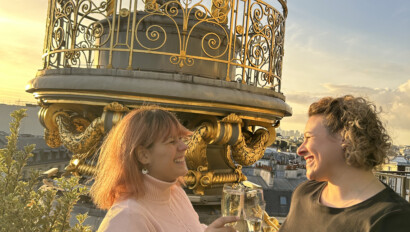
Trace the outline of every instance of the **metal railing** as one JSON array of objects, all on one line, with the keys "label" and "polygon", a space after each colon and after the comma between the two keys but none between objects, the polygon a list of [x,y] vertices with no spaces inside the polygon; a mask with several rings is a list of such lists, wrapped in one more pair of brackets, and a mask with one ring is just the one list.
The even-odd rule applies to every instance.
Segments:
[{"label": "metal railing", "polygon": [[405,199],[410,202],[409,198],[410,190],[410,172],[398,171],[377,171],[379,172],[375,172],[375,174],[378,178],[389,186],[397,193]]},{"label": "metal railing", "polygon": [[[229,81],[237,81],[245,84],[268,88],[280,92],[284,48],[285,20],[287,13],[286,0],[273,0],[277,5],[282,7],[282,13],[266,2],[261,0],[181,0],[144,0],[49,0],[43,60],[45,69],[54,69],[71,67],[88,68],[116,68],[132,70],[150,70],[150,66],[142,65],[146,59],[153,61],[162,59],[176,69],[164,70],[171,72],[189,73],[189,68],[196,69],[208,64],[218,64],[212,69],[219,70],[217,75],[206,76]],[[200,72],[205,75],[209,69]]]}]

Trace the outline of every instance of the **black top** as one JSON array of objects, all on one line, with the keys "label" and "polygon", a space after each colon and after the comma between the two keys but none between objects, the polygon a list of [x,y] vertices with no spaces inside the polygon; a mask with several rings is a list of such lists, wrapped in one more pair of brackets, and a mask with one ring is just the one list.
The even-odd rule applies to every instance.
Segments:
[{"label": "black top", "polygon": [[410,203],[405,200],[386,185],[386,188],[372,197],[358,204],[345,208],[334,208],[325,206],[320,203],[320,196],[322,191],[326,185],[326,182],[306,181],[297,187],[293,194],[291,204],[290,211],[279,232],[339,232],[406,232],[410,232]]}]

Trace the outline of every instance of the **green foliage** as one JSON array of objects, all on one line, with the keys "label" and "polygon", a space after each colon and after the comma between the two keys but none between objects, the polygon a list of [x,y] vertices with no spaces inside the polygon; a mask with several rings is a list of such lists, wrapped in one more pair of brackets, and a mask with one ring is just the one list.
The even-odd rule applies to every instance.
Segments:
[{"label": "green foliage", "polygon": [[69,222],[72,209],[81,196],[87,193],[87,188],[79,183],[79,177],[64,178],[55,178],[56,188],[37,188],[39,185],[39,172],[32,172],[27,180],[23,180],[22,175],[23,168],[26,166],[28,159],[34,154],[30,153],[34,150],[35,145],[31,145],[25,146],[23,151],[17,149],[18,135],[21,121],[26,115],[26,109],[21,109],[12,113],[13,120],[10,124],[10,134],[7,138],[8,142],[6,147],[0,150],[0,232],[7,231],[7,232],[20,231],[65,231],[80,232],[91,231],[91,227],[82,225],[87,217],[87,214],[81,214],[76,216],[78,222],[74,227],[70,227]]}]

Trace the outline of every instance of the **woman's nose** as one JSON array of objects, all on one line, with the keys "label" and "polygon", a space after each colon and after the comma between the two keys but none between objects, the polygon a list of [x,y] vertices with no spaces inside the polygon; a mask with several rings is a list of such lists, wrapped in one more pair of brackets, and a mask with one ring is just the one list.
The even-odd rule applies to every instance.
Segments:
[{"label": "woman's nose", "polygon": [[306,152],[307,151],[305,146],[305,142],[304,142],[298,147],[297,152],[297,154],[300,156],[304,156]]},{"label": "woman's nose", "polygon": [[188,149],[188,147],[184,141],[182,140],[180,140],[178,146],[178,148],[180,151],[184,151]]}]

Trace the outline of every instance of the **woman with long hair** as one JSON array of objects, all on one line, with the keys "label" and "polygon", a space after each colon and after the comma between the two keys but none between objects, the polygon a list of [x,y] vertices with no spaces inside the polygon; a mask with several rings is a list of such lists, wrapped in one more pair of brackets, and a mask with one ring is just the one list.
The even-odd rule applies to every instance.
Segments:
[{"label": "woman with long hair", "polygon": [[225,223],[233,222],[239,219],[235,217],[221,217],[208,226],[200,223],[199,218],[181,185],[183,184],[183,177],[188,171],[185,161],[185,154],[187,147],[183,140],[192,133],[179,123],[175,115],[156,106],[143,106],[130,112],[111,130],[102,144],[98,161],[95,182],[91,189],[91,196],[95,204],[100,208],[108,211],[100,226],[98,231],[179,231],[190,231],[194,232],[201,231],[236,231],[231,227],[225,227]]}]

